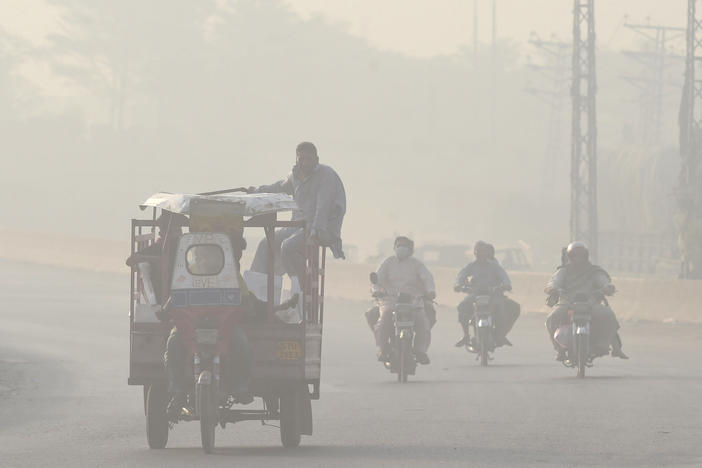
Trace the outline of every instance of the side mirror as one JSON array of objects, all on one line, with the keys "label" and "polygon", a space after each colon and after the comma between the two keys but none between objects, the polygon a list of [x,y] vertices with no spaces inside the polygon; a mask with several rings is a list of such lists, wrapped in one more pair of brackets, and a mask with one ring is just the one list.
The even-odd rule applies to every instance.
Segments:
[{"label": "side mirror", "polygon": [[375,285],[379,284],[378,283],[378,276],[376,272],[372,272],[371,274],[370,272],[370,282]]}]

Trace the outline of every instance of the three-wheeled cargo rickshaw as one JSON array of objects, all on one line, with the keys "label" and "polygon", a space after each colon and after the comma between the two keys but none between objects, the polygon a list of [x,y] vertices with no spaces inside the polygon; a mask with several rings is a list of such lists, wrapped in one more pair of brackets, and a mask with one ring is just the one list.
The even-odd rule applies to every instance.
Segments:
[{"label": "three-wheeled cargo rickshaw", "polygon": [[[325,248],[313,245],[306,247],[307,276],[301,282],[301,310],[296,321],[282,321],[275,315],[276,307],[274,241],[274,229],[282,227],[306,228],[303,221],[279,221],[278,213],[297,209],[294,201],[284,194],[233,194],[200,195],[157,193],[141,205],[141,209],[152,208],[151,219],[133,219],[131,241],[133,264],[131,276],[130,321],[130,352],[129,385],[142,385],[148,446],[152,448],[165,448],[169,432],[178,421],[200,421],[202,448],[208,453],[214,448],[216,427],[247,420],[280,421],[281,441],[285,447],[299,446],[301,435],[312,435],[312,400],[319,399],[323,311]],[[249,320],[242,313],[242,295],[251,294],[243,281],[232,238],[243,239],[243,231],[256,228],[263,231],[268,249],[264,313]],[[169,400],[168,380],[164,366],[166,343],[174,324],[187,346],[189,359],[185,363],[192,377],[187,397],[188,404],[174,417],[166,411]],[[249,357],[249,390],[251,396],[262,399],[263,405],[260,409],[241,408],[236,396],[226,385],[228,342],[234,330],[245,335]],[[139,252],[154,252],[160,255],[139,259]]]}]

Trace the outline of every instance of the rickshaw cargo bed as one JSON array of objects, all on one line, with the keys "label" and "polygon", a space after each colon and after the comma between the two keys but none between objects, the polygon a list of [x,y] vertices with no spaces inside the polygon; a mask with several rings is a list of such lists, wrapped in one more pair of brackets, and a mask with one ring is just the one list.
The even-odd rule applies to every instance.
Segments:
[{"label": "rickshaw cargo bed", "polygon": [[316,380],[320,378],[321,356],[322,328],[320,324],[272,324],[247,324],[243,325],[252,350],[253,359],[252,376],[253,380],[280,380],[299,381]]}]

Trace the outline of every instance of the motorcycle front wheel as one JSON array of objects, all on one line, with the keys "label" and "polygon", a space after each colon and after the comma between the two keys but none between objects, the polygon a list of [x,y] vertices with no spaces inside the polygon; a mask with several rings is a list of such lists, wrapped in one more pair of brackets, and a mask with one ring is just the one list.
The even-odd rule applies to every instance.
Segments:
[{"label": "motorcycle front wheel", "polygon": [[410,366],[410,362],[409,360],[413,358],[410,334],[405,331],[402,331],[400,336],[399,351],[399,361],[398,382],[406,383],[408,378],[408,371]]},{"label": "motorcycle front wheel", "polygon": [[197,394],[200,411],[200,418],[201,440],[203,452],[210,454],[215,444],[215,428],[218,423],[217,412],[217,408],[211,386],[209,385],[198,385]]},{"label": "motorcycle front wheel", "polygon": [[488,331],[481,328],[478,336],[479,343],[480,365],[487,368],[489,359],[488,350],[488,342],[487,335]]},{"label": "motorcycle front wheel", "polygon": [[577,358],[577,378],[585,378],[585,373],[587,358],[587,335],[576,335],[576,344],[577,350],[576,354]]}]

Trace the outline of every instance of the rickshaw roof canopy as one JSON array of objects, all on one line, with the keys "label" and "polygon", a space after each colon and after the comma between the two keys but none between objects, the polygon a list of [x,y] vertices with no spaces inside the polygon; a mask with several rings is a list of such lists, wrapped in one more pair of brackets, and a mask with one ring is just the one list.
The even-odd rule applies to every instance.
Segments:
[{"label": "rickshaw roof canopy", "polygon": [[162,209],[173,213],[186,215],[190,215],[190,205],[193,200],[204,200],[232,204],[232,214],[246,216],[255,216],[280,212],[298,210],[297,204],[289,195],[277,193],[260,193],[254,194],[234,193],[211,195],[180,194],[164,192],[158,192],[139,205],[142,210],[150,207]]}]

